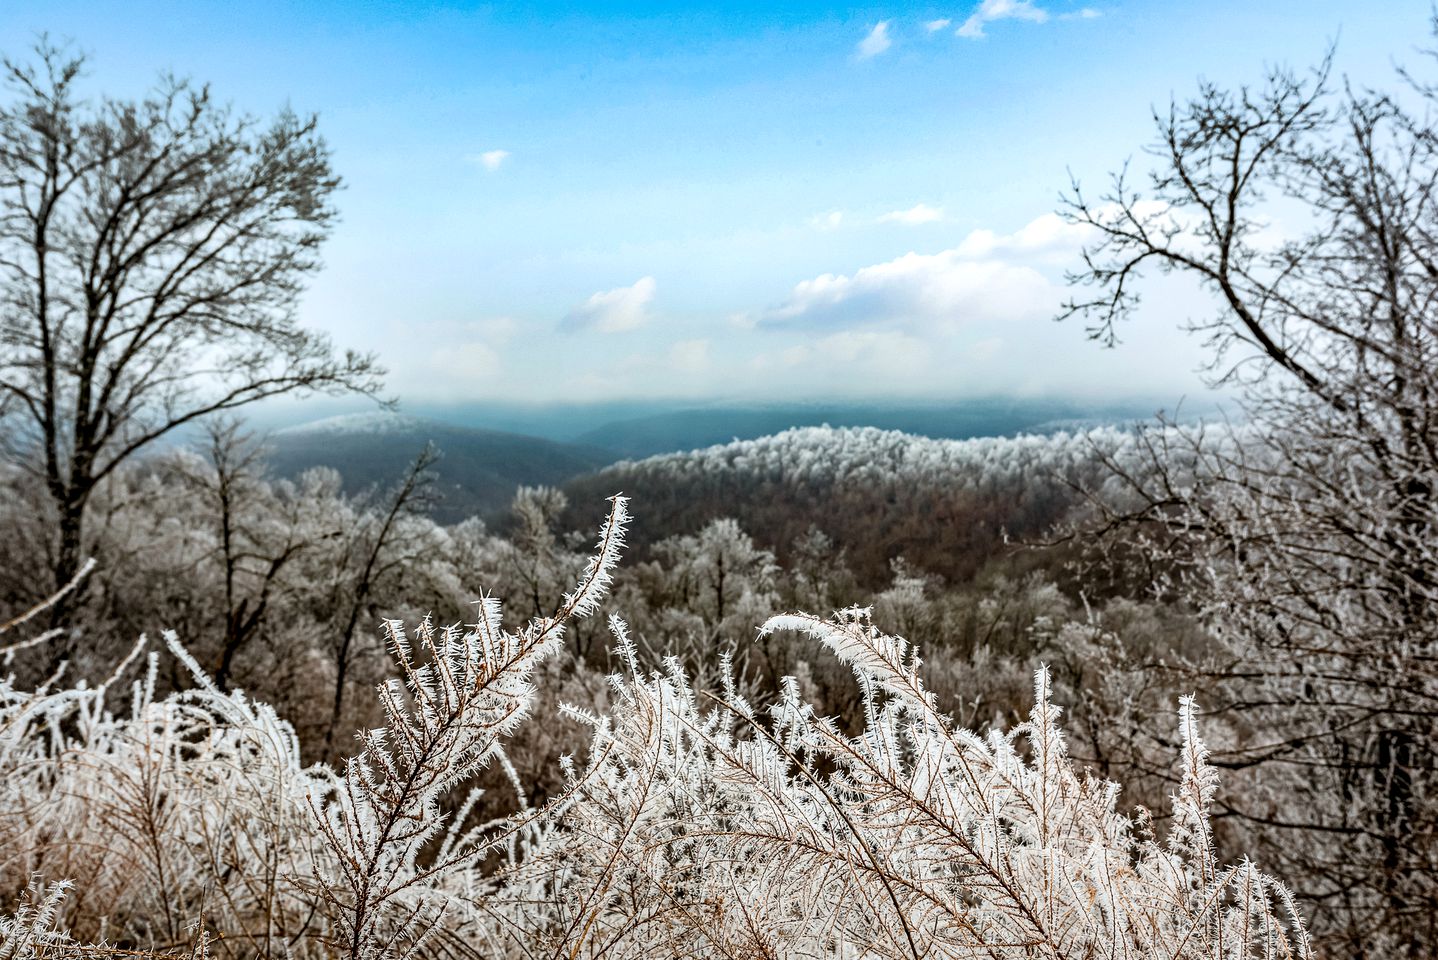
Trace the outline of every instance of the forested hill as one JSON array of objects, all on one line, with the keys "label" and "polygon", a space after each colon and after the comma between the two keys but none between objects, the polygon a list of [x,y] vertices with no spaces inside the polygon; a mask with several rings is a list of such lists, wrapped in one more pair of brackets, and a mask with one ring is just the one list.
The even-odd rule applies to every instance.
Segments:
[{"label": "forested hill", "polygon": [[935,438],[958,439],[1052,433],[1062,429],[1072,430],[1113,423],[1144,421],[1151,417],[1158,405],[1139,401],[1099,405],[1052,399],[1002,398],[974,398],[942,404],[914,405],[883,403],[781,404],[749,407],[734,406],[664,410],[605,423],[574,436],[574,441],[594,445],[630,460],[739,440],[760,438],[793,428],[829,425],[840,427],[871,427]]},{"label": "forested hill", "polygon": [[564,443],[507,432],[470,428],[391,412],[334,417],[278,431],[268,439],[271,467],[280,476],[292,476],[312,467],[332,467],[341,474],[346,492],[356,492],[371,486],[388,486],[398,481],[428,442],[436,445],[442,457],[432,470],[437,476],[435,491],[441,495],[431,512],[437,521],[450,524],[475,515],[492,515],[508,507],[519,485],[558,485],[613,461],[615,456],[592,446]]},{"label": "forested hill", "polygon": [[566,485],[571,504],[586,506],[619,490],[632,497],[636,517],[631,541],[636,551],[663,537],[695,531],[714,518],[730,516],[784,561],[795,542],[815,526],[846,551],[855,574],[878,585],[890,579],[890,561],[900,555],[917,567],[955,581],[967,579],[1003,548],[1005,531],[1014,538],[1036,537],[1061,518],[1077,498],[1068,481],[1099,481],[1096,450],[1120,451],[1131,443],[1131,434],[1115,427],[1041,435],[938,440],[874,428],[808,427],[692,451],[617,463]]}]

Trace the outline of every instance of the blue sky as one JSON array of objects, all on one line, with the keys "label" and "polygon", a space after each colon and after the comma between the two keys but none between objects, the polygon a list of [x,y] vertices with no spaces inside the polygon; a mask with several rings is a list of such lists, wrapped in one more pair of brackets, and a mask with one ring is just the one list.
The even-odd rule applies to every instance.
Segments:
[{"label": "blue sky", "polygon": [[0,6],[0,51],[20,53],[41,30],[91,53],[91,84],[113,95],[139,94],[161,68],[211,82],[219,96],[260,114],[287,104],[318,113],[346,187],[338,200],[342,216],[301,314],[341,344],[383,354],[393,392],[410,401],[577,401],[640,397],[719,398],[952,397],[996,393],[1107,397],[1142,394],[1171,400],[1196,390],[1200,345],[1176,329],[1208,304],[1181,284],[1155,285],[1120,349],[1103,352],[1075,325],[1050,322],[1077,240],[1050,216],[1070,169],[1091,185],[1150,140],[1149,106],[1189,93],[1200,75],[1228,85],[1259,79],[1266,63],[1311,64],[1337,36],[1339,68],[1361,82],[1388,83],[1394,60],[1413,64],[1426,37],[1428,0],[1162,3],[1137,0],[1021,0],[842,7],[820,4],[434,4],[367,2],[7,2]]}]

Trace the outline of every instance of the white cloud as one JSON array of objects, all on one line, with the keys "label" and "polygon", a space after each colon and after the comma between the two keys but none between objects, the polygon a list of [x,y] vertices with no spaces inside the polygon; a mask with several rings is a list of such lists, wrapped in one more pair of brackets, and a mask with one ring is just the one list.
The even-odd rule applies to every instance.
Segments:
[{"label": "white cloud", "polygon": [[1083,20],[1096,19],[1102,17],[1102,12],[1097,9],[1089,7],[1084,7],[1079,10],[1065,13],[1059,15],[1057,19],[1064,20]]},{"label": "white cloud", "polygon": [[964,22],[956,32],[958,36],[974,39],[985,38],[984,27],[987,23],[1010,19],[1023,20],[1036,23],[1044,23],[1050,18],[1047,11],[1037,6],[1030,0],[982,0],[979,6]]},{"label": "white cloud", "polygon": [[956,249],[960,255],[970,258],[982,258],[1000,255],[1013,257],[1070,259],[1090,234],[1092,228],[1070,223],[1057,214],[1049,213],[1036,218],[1012,234],[1002,235],[983,229],[973,231],[964,238]]},{"label": "white cloud", "polygon": [[829,231],[838,229],[842,224],[845,214],[840,210],[834,210],[824,214],[815,215],[809,219],[809,225],[817,229]]},{"label": "white cloud", "polygon": [[931,207],[923,203],[919,203],[913,207],[905,210],[898,210],[883,214],[878,219],[878,223],[896,223],[910,226],[921,225],[941,221],[944,217],[942,209]]},{"label": "white cloud", "polygon": [[749,316],[754,325],[773,329],[884,330],[903,332],[949,333],[970,326],[1039,318],[1054,311],[1062,295],[1051,279],[1038,269],[1036,263],[1065,261],[1075,256],[1087,234],[1083,228],[1070,225],[1048,213],[1009,235],[974,230],[956,247],[929,255],[912,252],[892,260],[862,268],[849,275],[824,274],[796,285],[784,302]]},{"label": "white cloud", "polygon": [[495,149],[476,154],[467,155],[465,160],[483,167],[486,171],[491,172],[497,171],[508,157],[512,156],[509,150]]},{"label": "white cloud", "polygon": [[561,321],[559,329],[568,331],[593,330],[604,333],[615,333],[636,329],[649,319],[647,308],[655,295],[656,285],[653,277],[647,276],[639,279],[632,285],[594,293],[585,302],[574,307]]},{"label": "white cloud", "polygon": [[669,349],[669,364],[671,369],[681,372],[693,373],[701,371],[708,367],[710,340],[703,338],[676,341]]},{"label": "white cloud", "polygon": [[947,18],[940,18],[928,21],[924,24],[925,30],[929,33],[933,33],[944,29],[951,25],[952,21]]},{"label": "white cloud", "polygon": [[861,60],[868,59],[882,54],[892,46],[892,40],[888,33],[890,21],[885,20],[877,23],[866,36],[856,47],[856,57]]}]

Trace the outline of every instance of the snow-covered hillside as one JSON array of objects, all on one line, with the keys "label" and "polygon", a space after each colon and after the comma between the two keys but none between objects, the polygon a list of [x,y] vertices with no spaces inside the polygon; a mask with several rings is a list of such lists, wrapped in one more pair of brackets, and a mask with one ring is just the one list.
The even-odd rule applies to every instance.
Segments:
[{"label": "snow-covered hillside", "polygon": [[617,463],[569,485],[572,503],[585,503],[618,490],[630,493],[641,506],[636,543],[645,543],[645,531],[692,531],[718,516],[732,516],[763,542],[781,553],[812,526],[818,527],[850,551],[857,572],[877,583],[887,580],[889,562],[898,555],[949,578],[966,578],[1002,547],[1006,533],[1019,537],[1041,534],[1076,502],[1072,484],[1101,485],[1108,476],[1099,463],[1104,456],[1122,459],[1135,455],[1135,434],[1116,427],[1053,434],[961,440],[939,440],[873,428],[808,427],[692,451]]}]

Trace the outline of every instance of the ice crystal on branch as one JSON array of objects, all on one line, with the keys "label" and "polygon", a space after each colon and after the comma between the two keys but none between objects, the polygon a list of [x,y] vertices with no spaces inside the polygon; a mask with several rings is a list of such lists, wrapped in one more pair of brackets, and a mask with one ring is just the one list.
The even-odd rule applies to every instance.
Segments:
[{"label": "ice crystal on branch", "polygon": [[326,895],[344,916],[346,953],[353,958],[381,957],[403,942],[412,950],[421,946],[417,931],[394,925],[388,908],[399,903],[409,908],[398,913],[408,922],[435,922],[430,909],[445,902],[426,888],[427,881],[476,860],[488,847],[482,842],[445,843],[441,856],[427,861],[422,856],[437,841],[445,824],[437,802],[445,792],[465,783],[486,764],[501,757],[501,739],[518,726],[535,694],[529,678],[542,661],[561,645],[566,622],[593,612],[606,589],[619,554],[628,517],[624,498],[616,496],[599,536],[598,547],[579,582],[553,617],[536,619],[514,632],[503,629],[500,603],[491,597],[478,602],[478,621],[469,628],[437,628],[428,617],[419,625],[412,643],[401,622],[387,621],[384,631],[405,681],[391,680],[378,688],[386,725],[361,735],[361,750],[347,762],[330,798],[310,801],[338,868],[338,876],[322,878]]}]

